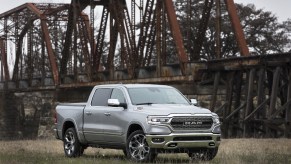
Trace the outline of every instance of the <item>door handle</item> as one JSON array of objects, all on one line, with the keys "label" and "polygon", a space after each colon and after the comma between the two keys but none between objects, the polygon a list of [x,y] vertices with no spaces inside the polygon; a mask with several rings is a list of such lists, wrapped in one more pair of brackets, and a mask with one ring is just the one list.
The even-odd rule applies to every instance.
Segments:
[{"label": "door handle", "polygon": [[90,112],[84,112],[88,115],[92,115],[92,113]]},{"label": "door handle", "polygon": [[111,116],[111,114],[109,113],[104,113],[105,116]]}]

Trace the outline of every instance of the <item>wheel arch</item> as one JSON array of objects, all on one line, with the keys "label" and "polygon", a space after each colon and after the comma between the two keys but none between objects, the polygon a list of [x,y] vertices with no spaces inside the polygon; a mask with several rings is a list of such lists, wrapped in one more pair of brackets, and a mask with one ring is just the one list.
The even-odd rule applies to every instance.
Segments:
[{"label": "wheel arch", "polygon": [[142,130],[144,133],[145,131],[144,127],[139,123],[137,122],[132,122],[129,126],[127,131],[126,138],[127,139],[131,133],[138,130]]},{"label": "wheel arch", "polygon": [[79,137],[78,134],[76,126],[74,122],[75,121],[70,120],[66,120],[63,124],[62,129],[62,140],[64,136],[64,135],[67,130],[67,129],[72,128],[74,128],[76,131],[78,137]]}]

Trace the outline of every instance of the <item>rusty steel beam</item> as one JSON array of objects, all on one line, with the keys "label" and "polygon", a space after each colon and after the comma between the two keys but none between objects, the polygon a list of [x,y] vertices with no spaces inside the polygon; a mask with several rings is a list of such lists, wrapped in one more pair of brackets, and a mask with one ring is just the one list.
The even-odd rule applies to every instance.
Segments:
[{"label": "rusty steel beam", "polygon": [[19,12],[26,8],[27,8],[27,4],[28,3],[24,4],[15,8],[12,9],[6,12],[0,14],[0,19],[8,17],[15,13]]},{"label": "rusty steel beam", "polygon": [[95,73],[99,71],[101,56],[102,52],[103,54],[103,50],[105,35],[107,27],[108,17],[109,13],[108,8],[109,7],[105,6],[104,5],[103,10],[100,25],[99,30],[99,34],[98,32],[95,51],[93,58],[93,72]]},{"label": "rusty steel beam", "polygon": [[30,28],[31,28],[33,20],[29,21],[28,21],[26,25],[25,25],[23,29],[20,33],[18,40],[18,47],[16,51],[15,61],[12,80],[16,80],[18,79],[19,63],[20,58],[22,53],[22,48],[24,36],[26,35],[29,29]]},{"label": "rusty steel beam", "polygon": [[53,50],[50,35],[49,37],[49,32],[45,16],[43,15],[41,15],[41,24],[44,38],[44,42],[45,40],[47,50],[50,63],[52,71],[52,73],[55,85],[58,85],[60,81],[59,77],[58,66],[56,62],[56,57]]},{"label": "rusty steel beam", "polygon": [[80,0],[81,5],[83,6],[87,6],[91,4],[96,5],[94,6],[101,5],[103,6],[108,4],[109,2],[109,0]]},{"label": "rusty steel beam", "polygon": [[49,15],[47,16],[57,14],[59,12],[69,9],[69,6],[71,5],[67,4],[60,4],[62,5],[53,9],[48,10],[44,10],[46,11],[42,14]]},{"label": "rusty steel beam", "polygon": [[239,18],[237,14],[236,7],[233,0],[225,0],[225,1],[230,18],[234,31],[238,45],[240,52],[242,56],[249,56],[249,50],[247,44],[242,27],[240,23],[240,22]]},{"label": "rusty steel beam", "polygon": [[140,34],[139,38],[136,52],[138,52],[139,53],[137,61],[138,65],[142,65],[143,66],[145,62],[146,54],[144,54],[144,50],[146,43],[147,38],[148,40],[148,32],[151,28],[150,25],[152,25],[151,21],[155,19],[152,18],[153,16],[154,0],[147,0],[145,10],[143,16],[141,16],[141,27]]},{"label": "rusty steel beam", "polygon": [[90,19],[89,19],[88,15],[83,12],[80,13],[81,20],[85,25],[85,29],[83,29],[85,33],[86,32],[87,35],[86,36],[88,41],[90,44],[93,39],[93,46],[91,44],[89,45],[93,47],[90,47],[93,49],[93,53],[94,51],[94,35],[93,31],[94,31],[93,27],[91,27],[90,23],[92,24],[94,22],[90,22]]},{"label": "rusty steel beam", "polygon": [[72,44],[72,38],[73,32],[76,27],[77,19],[77,11],[79,11],[77,8],[77,0],[72,0],[72,2],[69,9],[68,21],[66,33],[65,38],[64,47],[62,53],[62,57],[60,65],[60,75],[63,76],[67,74],[67,66],[70,52],[70,48]]},{"label": "rusty steel beam", "polygon": [[[151,60],[154,55],[152,53],[154,46],[155,41],[156,43],[156,47],[158,52],[160,49],[159,45],[158,40],[156,41],[157,37],[158,39],[157,32],[158,28],[156,27],[158,26],[157,17],[159,15],[154,14],[153,16],[153,20],[150,22],[148,23],[150,24],[149,34],[147,34],[147,38],[148,37],[145,43],[145,47],[146,47],[144,58],[142,64],[142,66],[149,66],[151,64]],[[159,54],[157,51],[157,58]],[[157,68],[158,66],[158,61],[157,63]]]},{"label": "rusty steel beam", "polygon": [[[91,71],[92,69],[91,64],[91,60],[90,53],[88,45],[92,45],[90,44],[91,42],[89,41],[92,41],[91,31],[91,27],[89,22],[89,18],[85,13],[81,12],[80,15],[81,21],[78,22],[78,26],[80,30],[79,29],[80,40],[82,48],[83,53],[82,54],[84,57],[85,62],[85,66],[86,72],[90,80],[92,77]],[[94,49],[94,47],[91,47],[91,49]]]},{"label": "rusty steel beam", "polygon": [[164,2],[167,14],[170,27],[174,39],[175,45],[176,43],[176,48],[178,56],[180,62],[180,66],[182,74],[185,75],[185,65],[187,61],[188,63],[188,57],[185,51],[183,40],[181,32],[179,23],[178,22],[176,13],[173,2],[172,0],[164,0]]},{"label": "rusty steel beam", "polygon": [[[117,41],[118,33],[118,23],[113,21],[115,20],[114,19],[112,14],[111,13],[109,18],[110,20],[110,47],[106,65],[105,69],[106,67],[107,71],[108,69],[110,74],[110,79],[114,78],[113,77],[114,65],[113,66],[114,62],[113,64],[115,50],[116,50]],[[112,7],[109,8],[110,12],[112,11]]]},{"label": "rusty steel beam", "polygon": [[90,43],[88,39],[88,36],[86,31],[86,27],[83,27],[87,25],[85,25],[81,22],[78,23],[78,28],[82,30],[79,33],[80,42],[82,51],[82,56],[84,57],[85,69],[87,74],[90,79],[91,79],[91,67],[90,54],[88,44]]},{"label": "rusty steel beam", "polygon": [[156,9],[156,20],[154,21],[156,28],[155,32],[156,34],[156,44],[157,58],[156,71],[157,77],[160,77],[161,75],[161,67],[162,61],[161,63],[162,55],[162,42],[161,38],[162,30],[161,24],[162,25],[161,21],[162,21],[161,15],[162,17],[162,10],[163,4],[161,0],[157,0]]},{"label": "rusty steel beam", "polygon": [[40,18],[41,22],[41,26],[43,34],[44,40],[45,41],[48,54],[48,59],[49,57],[50,64],[52,71],[52,73],[55,85],[58,85],[60,81],[59,80],[59,76],[58,67],[56,62],[56,58],[52,47],[51,39],[49,33],[47,22],[47,18],[46,17],[36,6],[31,3],[28,3],[27,6],[30,10]]},{"label": "rusty steel beam", "polygon": [[124,33],[125,33],[127,53],[125,54],[127,57],[127,66],[128,74],[130,78],[134,78],[136,77],[135,72],[136,67],[138,66],[136,62],[137,58],[136,47],[135,38],[135,34],[132,23],[133,21],[131,17],[130,19],[128,8],[125,0],[122,0],[123,3],[118,3],[117,8],[118,11],[121,11],[120,15],[123,20],[122,23],[125,27],[124,28]]}]

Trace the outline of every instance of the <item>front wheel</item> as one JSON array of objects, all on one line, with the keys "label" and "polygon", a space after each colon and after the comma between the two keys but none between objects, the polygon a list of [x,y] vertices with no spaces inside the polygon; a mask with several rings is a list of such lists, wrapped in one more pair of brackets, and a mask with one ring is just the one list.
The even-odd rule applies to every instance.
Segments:
[{"label": "front wheel", "polygon": [[81,145],[78,139],[76,132],[74,128],[70,128],[68,129],[67,129],[64,135],[64,141],[63,139],[64,147],[64,151],[66,156],[69,157],[77,157],[83,154],[84,150],[81,146]]},{"label": "front wheel", "polygon": [[127,140],[126,149],[126,154],[129,159],[135,162],[146,162],[153,161],[156,155],[156,154],[153,153],[151,149],[147,144],[145,135],[142,130],[138,130],[132,133],[131,133]]}]

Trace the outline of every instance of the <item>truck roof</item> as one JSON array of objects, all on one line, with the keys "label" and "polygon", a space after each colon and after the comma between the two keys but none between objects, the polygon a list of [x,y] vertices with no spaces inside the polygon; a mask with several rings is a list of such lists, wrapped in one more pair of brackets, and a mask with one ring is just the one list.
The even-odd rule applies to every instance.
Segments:
[{"label": "truck roof", "polygon": [[173,88],[167,85],[150,84],[106,84],[104,85],[97,85],[94,87],[113,87],[122,86],[128,88],[135,88],[148,87],[152,87],[167,88]]}]

